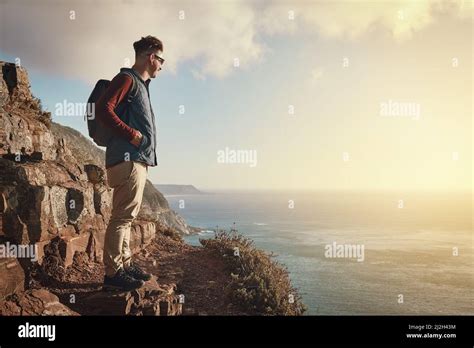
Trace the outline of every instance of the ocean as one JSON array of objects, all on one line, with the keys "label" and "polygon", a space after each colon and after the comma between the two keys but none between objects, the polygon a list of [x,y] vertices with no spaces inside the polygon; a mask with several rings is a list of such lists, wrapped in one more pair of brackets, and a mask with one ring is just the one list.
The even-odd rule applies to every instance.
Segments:
[{"label": "ocean", "polygon": [[472,193],[420,192],[298,192],[230,191],[196,195],[166,196],[172,208],[185,218],[188,224],[206,229],[201,234],[184,238],[189,244],[199,245],[199,238],[213,238],[215,226],[229,230],[234,224],[239,233],[253,240],[257,247],[277,254],[276,259],[288,268],[293,285],[298,288],[308,309],[307,315],[473,315],[474,283],[472,217]]}]

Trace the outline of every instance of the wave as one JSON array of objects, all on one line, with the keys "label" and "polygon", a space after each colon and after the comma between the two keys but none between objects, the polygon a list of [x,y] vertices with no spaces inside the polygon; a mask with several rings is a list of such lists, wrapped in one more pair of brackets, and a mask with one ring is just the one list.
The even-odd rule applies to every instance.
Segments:
[{"label": "wave", "polygon": [[213,230],[203,230],[199,232],[198,235],[203,235],[210,234],[216,232]]}]

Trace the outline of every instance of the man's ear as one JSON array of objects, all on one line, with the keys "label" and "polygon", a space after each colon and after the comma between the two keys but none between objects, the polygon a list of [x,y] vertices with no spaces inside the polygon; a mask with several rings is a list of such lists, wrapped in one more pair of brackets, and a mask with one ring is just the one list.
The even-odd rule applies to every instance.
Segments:
[{"label": "man's ear", "polygon": [[147,55],[146,58],[146,59],[151,66],[152,62],[152,53],[151,53]]}]

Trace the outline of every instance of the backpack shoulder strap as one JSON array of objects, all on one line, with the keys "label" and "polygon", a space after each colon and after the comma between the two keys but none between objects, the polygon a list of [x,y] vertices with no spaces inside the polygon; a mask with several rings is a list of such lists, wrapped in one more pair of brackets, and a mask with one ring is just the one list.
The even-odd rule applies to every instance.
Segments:
[{"label": "backpack shoulder strap", "polygon": [[138,88],[135,76],[131,73],[127,71],[123,71],[119,73],[122,74],[124,74],[129,76],[132,80],[132,86],[127,96],[127,104],[130,103],[137,94],[138,92]]}]

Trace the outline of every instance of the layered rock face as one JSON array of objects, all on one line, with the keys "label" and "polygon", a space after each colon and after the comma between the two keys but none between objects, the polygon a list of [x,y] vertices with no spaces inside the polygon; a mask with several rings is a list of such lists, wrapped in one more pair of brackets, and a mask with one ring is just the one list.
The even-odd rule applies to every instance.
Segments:
[{"label": "layered rock face", "polygon": [[[85,253],[92,261],[101,262],[105,230],[110,217],[112,190],[107,185],[104,164],[104,152],[75,130],[52,122],[50,114],[41,110],[40,102],[32,96],[26,70],[11,63],[0,62],[0,244],[23,245],[34,246],[37,251],[36,260],[29,258],[7,257],[0,255],[0,302],[9,294],[29,289],[30,269],[38,264],[53,265],[63,269],[72,265],[76,253]],[[181,217],[169,208],[167,200],[147,181],[144,199],[138,218],[132,226],[132,247],[135,252],[143,248],[154,239],[157,230],[172,230],[182,234],[189,233],[190,229]]]}]

